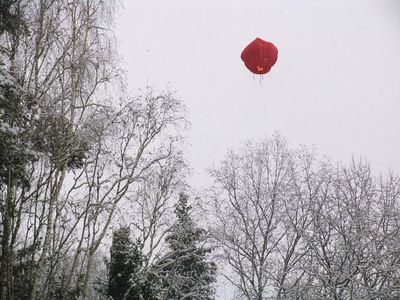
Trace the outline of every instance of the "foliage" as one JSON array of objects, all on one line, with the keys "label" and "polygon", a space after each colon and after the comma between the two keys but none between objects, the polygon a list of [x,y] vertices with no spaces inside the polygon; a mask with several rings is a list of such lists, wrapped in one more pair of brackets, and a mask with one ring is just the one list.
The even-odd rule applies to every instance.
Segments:
[{"label": "foliage", "polygon": [[34,266],[30,258],[33,255],[35,255],[36,245],[31,245],[27,247],[20,249],[17,253],[13,262],[13,277],[15,278],[14,285],[14,299],[19,300],[28,299],[32,288],[30,279],[34,270]]},{"label": "foliage", "polygon": [[20,12],[15,11],[15,5],[19,0],[1,0],[0,3],[0,37],[4,32],[8,32],[12,34],[17,34],[21,27],[25,25],[24,19]]},{"label": "foliage", "polygon": [[214,295],[214,291],[213,284],[216,280],[216,266],[213,262],[209,261],[207,256],[211,252],[210,248],[204,245],[207,237],[206,232],[195,225],[190,214],[192,208],[187,204],[188,198],[185,194],[181,194],[175,209],[177,220],[166,239],[169,250],[160,260],[157,264],[158,271],[164,290],[164,299],[191,300],[200,300],[213,299]]},{"label": "foliage", "polygon": [[141,245],[140,241],[133,242],[130,238],[130,231],[128,227],[122,227],[114,232],[112,245],[110,250],[111,256],[109,271],[108,294],[112,299],[141,300],[150,300],[155,299],[155,291],[153,290],[151,274],[144,272],[142,268],[143,264],[143,256],[141,250]]},{"label": "foliage", "polygon": [[34,99],[26,92],[15,77],[6,69],[4,65],[0,65],[0,179],[4,184],[8,184],[8,178],[12,177],[22,183],[29,185],[28,175],[27,164],[37,158],[37,154],[34,150],[32,138],[36,120],[35,107]]}]

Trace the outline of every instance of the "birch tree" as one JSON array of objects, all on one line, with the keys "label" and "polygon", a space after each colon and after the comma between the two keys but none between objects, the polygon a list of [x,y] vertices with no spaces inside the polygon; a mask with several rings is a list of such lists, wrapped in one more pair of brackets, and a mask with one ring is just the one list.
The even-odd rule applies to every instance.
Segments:
[{"label": "birch tree", "polygon": [[179,143],[183,139],[180,132],[186,125],[184,107],[172,93],[161,93],[157,95],[149,88],[136,97],[127,97],[121,84],[110,26],[115,5],[114,1],[88,0],[60,1],[45,0],[25,1],[12,2],[11,12],[18,10],[26,19],[26,26],[30,34],[22,35],[22,27],[13,38],[4,37],[5,60],[18,76],[21,86],[30,93],[38,106],[35,130],[31,133],[32,147],[37,153],[36,160],[29,168],[28,176],[29,188],[18,190],[13,199],[19,199],[19,219],[12,218],[11,222],[19,220],[7,236],[14,237],[15,246],[7,246],[12,253],[20,249],[29,249],[27,277],[30,299],[52,299],[56,288],[66,291],[60,295],[65,299],[70,291],[78,291],[83,299],[90,298],[93,266],[96,252],[106,236],[123,200],[139,188],[139,184],[156,165],[163,169],[173,157],[180,161]]}]

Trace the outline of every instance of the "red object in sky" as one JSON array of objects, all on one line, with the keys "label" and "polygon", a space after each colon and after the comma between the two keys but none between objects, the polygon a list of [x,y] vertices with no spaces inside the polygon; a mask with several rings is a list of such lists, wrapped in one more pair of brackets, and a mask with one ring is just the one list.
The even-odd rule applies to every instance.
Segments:
[{"label": "red object in sky", "polygon": [[252,42],[243,50],[241,54],[241,58],[245,65],[252,73],[259,74],[265,74],[269,72],[272,66],[276,63],[278,55],[278,50],[275,45],[269,42],[263,40],[259,38],[257,38]]}]

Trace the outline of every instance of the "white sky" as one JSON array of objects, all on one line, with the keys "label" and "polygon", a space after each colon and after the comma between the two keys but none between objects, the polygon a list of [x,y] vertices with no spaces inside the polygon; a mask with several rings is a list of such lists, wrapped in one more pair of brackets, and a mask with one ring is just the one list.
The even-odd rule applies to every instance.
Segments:
[{"label": "white sky", "polygon": [[[301,144],[315,146],[318,152],[335,160],[348,161],[353,154],[367,158],[378,173],[390,169],[400,173],[400,0],[302,0],[125,0],[123,10],[118,13],[116,31],[124,68],[128,75],[128,88],[134,93],[139,88],[150,85],[160,90],[170,87],[187,105],[192,126],[189,134],[187,158],[194,169],[192,184],[197,188],[208,182],[205,169],[223,158],[229,148],[235,147],[248,138],[259,139],[278,131],[294,146]],[[273,42],[279,50],[278,60],[271,73],[266,75],[262,83],[247,70],[240,59],[240,54],[244,47],[257,37]]]}]

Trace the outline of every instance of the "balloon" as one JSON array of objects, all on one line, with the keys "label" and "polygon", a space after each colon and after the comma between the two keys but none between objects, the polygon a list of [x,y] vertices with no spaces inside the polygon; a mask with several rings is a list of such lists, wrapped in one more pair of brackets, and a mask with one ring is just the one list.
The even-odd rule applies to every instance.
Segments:
[{"label": "balloon", "polygon": [[246,47],[241,54],[241,58],[245,65],[252,73],[257,74],[265,74],[269,72],[272,66],[276,63],[278,55],[278,50],[275,45],[269,42],[263,40],[259,38],[257,38]]}]

